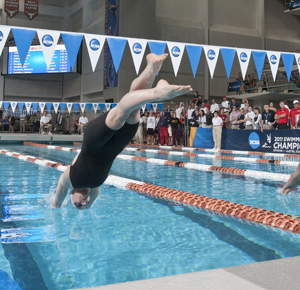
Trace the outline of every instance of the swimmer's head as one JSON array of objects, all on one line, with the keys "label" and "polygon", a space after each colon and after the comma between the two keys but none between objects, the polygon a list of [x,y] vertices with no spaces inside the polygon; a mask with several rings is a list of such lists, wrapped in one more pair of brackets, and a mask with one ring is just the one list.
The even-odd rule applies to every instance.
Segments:
[{"label": "swimmer's head", "polygon": [[77,208],[78,209],[84,209],[89,207],[90,197],[90,189],[87,188],[79,189],[74,188],[71,192],[70,195],[70,200],[73,206]]}]

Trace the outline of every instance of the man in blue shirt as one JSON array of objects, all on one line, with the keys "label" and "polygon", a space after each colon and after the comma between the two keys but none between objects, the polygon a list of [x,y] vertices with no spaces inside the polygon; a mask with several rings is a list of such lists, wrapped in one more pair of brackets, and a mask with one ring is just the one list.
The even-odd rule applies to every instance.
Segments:
[{"label": "man in blue shirt", "polygon": [[230,111],[232,111],[233,106],[236,106],[239,111],[240,104],[236,102],[235,98],[232,98],[232,103],[230,105]]}]

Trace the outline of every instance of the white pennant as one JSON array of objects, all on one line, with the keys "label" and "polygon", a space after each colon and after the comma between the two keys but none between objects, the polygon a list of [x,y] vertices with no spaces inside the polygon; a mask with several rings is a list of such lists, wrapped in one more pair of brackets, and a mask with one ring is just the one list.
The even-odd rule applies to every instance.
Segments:
[{"label": "white pennant", "polygon": [[205,54],[209,69],[211,77],[212,79],[214,74],[215,69],[219,54],[220,47],[212,46],[205,46],[205,45],[203,46],[205,53]]},{"label": "white pennant", "polygon": [[92,105],[94,109],[95,115],[97,113],[98,105],[98,103],[93,103]]},{"label": "white pennant", "polygon": [[40,101],[39,106],[41,110],[42,115],[45,108],[45,103],[41,103]]},{"label": "white pennant", "polygon": [[69,114],[71,113],[72,105],[72,103],[66,103]]},{"label": "white pennant", "polygon": [[247,49],[236,49],[241,69],[243,79],[245,79],[245,77],[248,67],[251,55],[251,50]]},{"label": "white pennant", "polygon": [[146,104],[145,104],[143,105],[142,106],[142,110],[144,114],[145,112]]},{"label": "white pennant", "polygon": [[86,103],[80,103],[80,107],[83,114],[85,110]]},{"label": "white pennant", "polygon": [[1,25],[0,28],[0,55],[1,55],[6,42],[6,41],[11,29],[10,27],[4,26]]},{"label": "white pennant", "polygon": [[56,115],[58,113],[59,103],[53,103],[53,105]]},{"label": "white pennant", "polygon": [[47,67],[48,69],[50,66],[51,62],[60,34],[61,33],[57,31],[45,30],[38,29],[37,32],[38,37],[40,42]]},{"label": "white pennant", "polygon": [[31,102],[25,102],[25,106],[28,114],[30,114],[31,106]]},{"label": "white pennant", "polygon": [[106,37],[104,36],[99,35],[85,34],[85,39],[88,52],[90,59],[93,72],[94,72],[100,56],[103,46],[105,42]]},{"label": "white pennant", "polygon": [[276,51],[267,51],[267,54],[271,69],[274,82],[276,81],[276,77],[280,60],[280,57],[281,53]]},{"label": "white pennant", "polygon": [[179,68],[181,62],[185,47],[185,44],[181,43],[169,42],[167,44],[169,50],[172,63],[175,76],[176,78]]},{"label": "white pennant", "polygon": [[138,39],[130,38],[129,37],[128,42],[133,60],[136,72],[138,74],[145,51],[147,44],[147,40],[143,39]]},{"label": "white pennant", "polygon": [[[298,67],[299,75],[300,73],[300,53],[296,53],[294,54],[295,56],[296,62]],[[1,105],[0,107],[1,109]]]},{"label": "white pennant", "polygon": [[10,102],[11,107],[12,109],[13,114],[14,113],[17,105],[17,102]]},{"label": "white pennant", "polygon": [[0,102],[0,110],[2,106],[2,102]]},{"label": "white pennant", "polygon": [[155,113],[156,113],[157,107],[157,103],[153,103],[152,106]]},{"label": "white pennant", "polygon": [[109,111],[110,109],[111,104],[109,103],[105,103],[106,110]]}]

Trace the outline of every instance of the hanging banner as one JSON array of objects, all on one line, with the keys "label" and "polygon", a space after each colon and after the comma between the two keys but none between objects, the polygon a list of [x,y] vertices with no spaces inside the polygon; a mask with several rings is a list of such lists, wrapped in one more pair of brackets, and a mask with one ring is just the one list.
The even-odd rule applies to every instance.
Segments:
[{"label": "hanging banner", "polygon": [[35,113],[37,113],[38,107],[39,107],[39,103],[32,103],[32,107],[33,107]]},{"label": "hanging banner", "polygon": [[299,75],[300,73],[300,53],[295,53],[294,56],[295,54],[295,59],[298,67]]},{"label": "hanging banner", "polygon": [[64,44],[65,45],[68,57],[72,69],[73,69],[75,64],[76,60],[79,50],[80,46],[82,41],[83,35],[80,34],[62,33],[61,34]]},{"label": "hanging banner", "polygon": [[157,103],[154,103],[152,104],[154,112],[156,113],[157,107]]},{"label": "hanging banner", "polygon": [[0,110],[2,106],[2,102],[0,100]]},{"label": "hanging banner", "polygon": [[111,108],[113,108],[117,106],[117,103],[111,103]]},{"label": "hanging banner", "polygon": [[147,40],[143,39],[137,39],[131,38],[127,40],[129,41],[128,42],[133,60],[136,72],[137,76],[138,75],[141,64],[145,51],[147,44]]},{"label": "hanging banner", "polygon": [[84,113],[85,109],[86,103],[80,103],[81,112]]},{"label": "hanging banner", "polygon": [[12,111],[14,114],[17,104],[17,102],[12,102],[10,103]]},{"label": "hanging banner", "polygon": [[104,45],[106,37],[104,36],[88,34],[85,34],[85,39],[88,52],[92,68],[93,73],[94,72],[97,64]]},{"label": "hanging banner", "polygon": [[110,49],[114,66],[116,74],[118,71],[120,64],[125,48],[127,41],[127,39],[123,38],[113,38],[107,37],[108,44]]},{"label": "hanging banner", "polygon": [[5,0],[4,9],[4,10],[10,18],[12,18],[19,13],[19,0]]},{"label": "hanging banner", "polygon": [[219,52],[219,47],[211,46],[203,46],[209,69],[210,73],[212,79],[213,78],[214,72],[218,58]]},{"label": "hanging banner", "polygon": [[294,58],[294,54],[288,53],[282,53],[281,56],[285,67],[286,73],[288,80],[288,82],[290,82],[290,78],[293,66]]},{"label": "hanging banner", "polygon": [[104,103],[101,103],[99,104],[100,112],[103,112],[105,104]]},{"label": "hanging banner", "polygon": [[146,104],[148,111],[148,113],[150,113],[152,104]]},{"label": "hanging banner", "polygon": [[235,92],[242,91],[242,81],[238,81],[236,82],[229,82],[228,85],[227,92]]},{"label": "hanging banner", "polygon": [[3,107],[4,105],[5,112],[7,112],[10,104],[10,102],[3,102]]},{"label": "hanging banner", "polygon": [[91,103],[87,103],[86,106],[88,110],[89,114],[91,112],[92,104]]},{"label": "hanging banner", "polygon": [[49,69],[55,50],[60,34],[61,33],[57,31],[45,30],[38,29],[37,32],[38,37],[42,48],[43,53],[47,67],[47,69]]},{"label": "hanging banner", "polygon": [[57,115],[58,111],[59,103],[53,103],[54,110]]},{"label": "hanging banner", "polygon": [[66,103],[60,103],[60,107],[62,111],[63,115],[64,114],[64,110],[65,110]]},{"label": "hanging banner", "polygon": [[276,78],[279,64],[280,60],[280,57],[281,53],[276,51],[267,51],[267,56],[269,61],[272,74],[274,82],[276,81]]},{"label": "hanging banner", "polygon": [[50,113],[52,107],[52,103],[46,103],[47,108],[49,113]]},{"label": "hanging banner", "polygon": [[77,114],[79,105],[79,103],[73,103],[73,106],[76,114]]},{"label": "hanging banner", "polygon": [[24,0],[24,14],[31,20],[33,20],[37,15],[38,17],[39,0]]},{"label": "hanging banner", "polygon": [[238,57],[239,63],[240,63],[241,71],[243,79],[245,79],[246,74],[250,60],[251,54],[251,50],[247,49],[236,49]]},{"label": "hanging banner", "polygon": [[110,109],[110,105],[112,104],[108,103],[105,103],[106,110],[109,111]]},{"label": "hanging banner", "polygon": [[1,25],[0,28],[0,55],[1,55],[9,34],[11,29],[10,27],[4,26]]},{"label": "hanging banner", "polygon": [[163,103],[159,103],[158,106],[160,110],[161,113],[163,110]]},{"label": "hanging banner", "polygon": [[161,54],[165,53],[166,43],[164,42],[156,42],[148,41],[148,45],[151,53],[153,53],[157,55],[161,55]]},{"label": "hanging banner", "polygon": [[259,79],[260,80],[261,80],[262,70],[263,72],[263,67],[265,62],[266,52],[262,51],[252,51],[252,55],[255,63],[257,72]]},{"label": "hanging banner", "polygon": [[171,59],[175,76],[176,78],[179,68],[182,58],[184,51],[185,46],[183,43],[179,43],[169,42],[167,43],[170,54]]},{"label": "hanging banner", "polygon": [[224,64],[228,79],[230,78],[230,75],[234,59],[236,51],[235,49],[224,48],[220,48],[220,49],[222,56]]},{"label": "hanging banner", "polygon": [[67,103],[67,107],[69,115],[71,113],[72,105],[72,103]]},{"label": "hanging banner", "polygon": [[143,104],[145,105],[141,105],[143,106],[141,107],[144,115],[145,112],[146,104]]},{"label": "hanging banner", "polygon": [[94,109],[95,115],[97,113],[98,105],[97,103],[94,103],[92,104]]},{"label": "hanging banner", "polygon": [[198,67],[202,52],[203,48],[202,46],[191,45],[187,45],[185,46],[189,57],[190,63],[194,77],[195,78]]},{"label": "hanging banner", "polygon": [[25,106],[28,114],[30,114],[31,106],[31,102],[25,102]]},{"label": "hanging banner", "polygon": [[[19,111],[22,112],[23,108],[25,103],[23,102],[18,102]],[[1,105],[0,107],[1,109]]]},{"label": "hanging banner", "polygon": [[45,108],[45,103],[39,103],[39,105],[42,115]]}]

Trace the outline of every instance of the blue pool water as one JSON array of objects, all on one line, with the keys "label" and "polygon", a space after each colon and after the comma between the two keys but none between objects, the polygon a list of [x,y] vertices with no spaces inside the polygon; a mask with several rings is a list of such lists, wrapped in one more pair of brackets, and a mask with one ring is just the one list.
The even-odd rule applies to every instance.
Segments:
[{"label": "blue pool water", "polygon": [[[92,209],[83,211],[75,210],[67,201],[61,209],[53,209],[49,206],[61,172],[0,154],[1,173],[0,177],[1,229],[2,246],[0,248],[0,290],[5,281],[5,289],[32,289],[73,289],[110,284],[239,265],[300,255],[300,236],[260,225],[252,225],[228,218],[211,215],[204,211],[177,205],[164,201],[143,196],[131,191],[118,189],[106,185],[102,186],[100,194]],[[167,166],[161,166],[142,162],[116,159],[111,170],[111,174],[199,194],[223,199],[295,215],[300,215],[299,192],[293,192],[287,196],[280,195],[277,182],[261,181],[216,173],[208,173]],[[291,174],[295,168],[270,164],[247,163],[211,159],[125,151],[121,154],[141,156],[205,164]],[[1,148],[68,164],[72,161],[76,153],[28,146],[12,145],[0,145]]]}]

